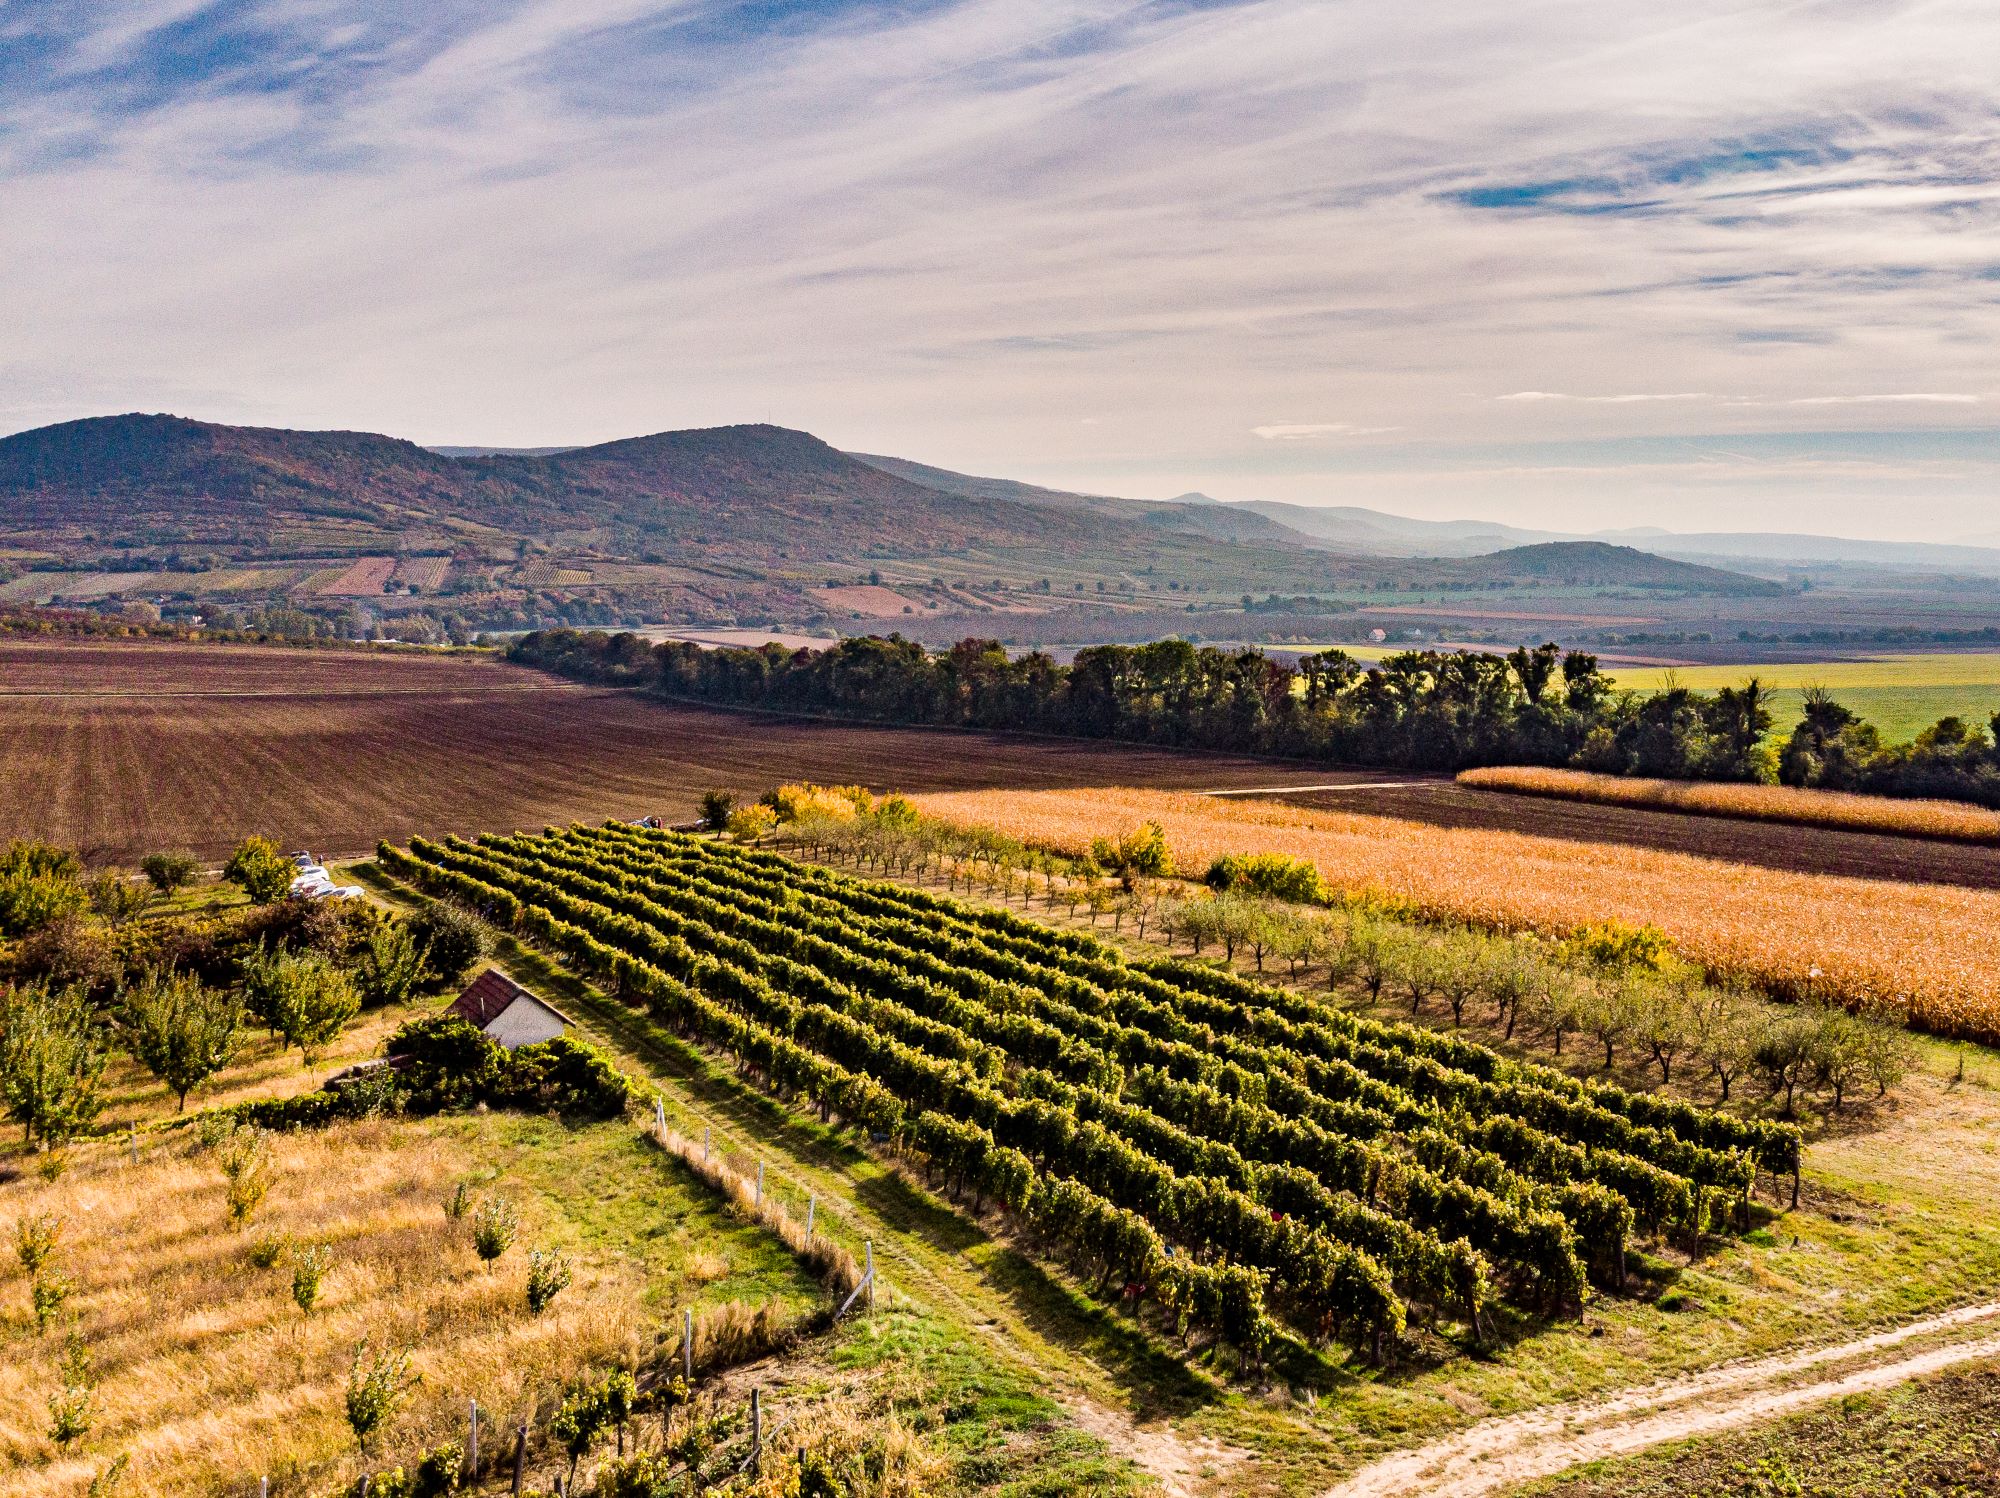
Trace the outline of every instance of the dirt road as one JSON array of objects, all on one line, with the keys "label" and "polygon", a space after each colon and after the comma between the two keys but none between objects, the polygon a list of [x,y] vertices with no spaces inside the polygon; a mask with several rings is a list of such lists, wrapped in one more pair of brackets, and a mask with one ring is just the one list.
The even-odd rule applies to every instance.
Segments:
[{"label": "dirt road", "polygon": [[[1597,1400],[1550,1407],[1481,1423],[1459,1434],[1378,1461],[1326,1492],[1324,1498],[1477,1498],[1593,1460],[1627,1454],[1667,1441],[1713,1433],[1770,1419],[1803,1407],[1853,1394],[1886,1388],[1958,1363],[2000,1354],[2000,1301],[1984,1302],[1847,1342],[1730,1365]],[[1929,1344],[1899,1357],[1884,1359],[1879,1354],[1915,1342]]]}]

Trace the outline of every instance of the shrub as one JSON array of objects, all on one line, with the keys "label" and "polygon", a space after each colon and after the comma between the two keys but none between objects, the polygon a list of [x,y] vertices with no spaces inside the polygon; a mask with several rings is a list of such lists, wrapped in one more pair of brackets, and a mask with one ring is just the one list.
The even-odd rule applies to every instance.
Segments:
[{"label": "shrub", "polygon": [[628,1104],[632,1085],[594,1046],[562,1035],[549,1041],[498,1052],[487,1094],[490,1105],[571,1117],[606,1119],[621,1116]]},{"label": "shrub", "polygon": [[345,1406],[348,1422],[364,1457],[368,1454],[370,1439],[391,1416],[407,1391],[418,1380],[408,1372],[410,1353],[405,1349],[390,1348],[368,1361],[368,1343],[365,1339],[356,1349],[347,1384]]},{"label": "shrub", "polygon": [[242,888],[252,901],[259,904],[269,904],[285,897],[298,873],[296,866],[267,838],[251,836],[238,845],[224,869],[222,877]]},{"label": "shrub", "polygon": [[463,1221],[472,1206],[470,1191],[467,1183],[461,1181],[456,1186],[452,1195],[445,1200],[444,1211],[448,1221],[455,1225]]},{"label": "shrub", "polygon": [[398,1066],[412,1113],[433,1113],[468,1107],[486,1097],[504,1053],[476,1027],[458,1016],[446,1015],[404,1023],[388,1040],[385,1053]]},{"label": "shrub", "polygon": [[60,1361],[61,1385],[48,1401],[51,1418],[48,1437],[64,1451],[89,1432],[94,1422],[92,1403],[95,1385],[88,1349],[78,1335],[72,1331]]},{"label": "shrub", "polygon": [[235,1130],[220,1146],[219,1164],[227,1183],[225,1201],[227,1226],[233,1231],[241,1228],[267,1195],[273,1179],[265,1130],[253,1127],[242,1127]]},{"label": "shrub", "polygon": [[539,1316],[572,1281],[573,1273],[569,1259],[558,1253],[535,1250],[530,1253],[529,1272],[526,1287],[526,1303],[531,1314]]},{"label": "shrub", "polygon": [[323,1243],[303,1247],[295,1253],[292,1281],[293,1299],[305,1317],[310,1318],[317,1307],[324,1278],[332,1266],[333,1258],[331,1246]]},{"label": "shrub", "polygon": [[199,861],[190,853],[182,851],[163,851],[146,855],[141,861],[140,870],[161,894],[170,894],[190,883],[200,868]]},{"label": "shrub", "polygon": [[1562,944],[1563,953],[1572,960],[1605,968],[1632,968],[1660,971],[1669,970],[1677,961],[1671,941],[1661,930],[1651,925],[1634,926],[1618,921],[1602,921],[1580,926]]},{"label": "shrub", "polygon": [[510,1202],[504,1197],[492,1197],[479,1204],[472,1217],[472,1237],[475,1253],[482,1262],[489,1264],[501,1257],[514,1242],[518,1234],[519,1222],[518,1215]]},{"label": "shrub", "polygon": [[1314,904],[1324,903],[1327,896],[1319,871],[1311,861],[1274,853],[1248,855],[1225,855],[1212,860],[1204,881],[1219,891],[1254,894],[1295,903]]},{"label": "shrub", "polygon": [[59,1272],[51,1271],[36,1278],[31,1285],[31,1303],[37,1336],[44,1334],[60,1315],[73,1288],[71,1282]]},{"label": "shrub", "polygon": [[1174,865],[1162,825],[1156,821],[1147,821],[1139,827],[1116,838],[1102,837],[1094,839],[1091,845],[1091,857],[1097,865],[1129,883],[1135,877],[1165,878],[1172,874]]},{"label": "shrub", "polygon": [[266,1233],[254,1238],[246,1252],[247,1261],[256,1269],[269,1270],[276,1267],[291,1252],[292,1242],[288,1234],[281,1233]]},{"label": "shrub", "polygon": [[51,1211],[26,1215],[17,1221],[15,1231],[17,1256],[24,1270],[31,1279],[37,1277],[52,1260],[65,1226],[65,1219]]}]

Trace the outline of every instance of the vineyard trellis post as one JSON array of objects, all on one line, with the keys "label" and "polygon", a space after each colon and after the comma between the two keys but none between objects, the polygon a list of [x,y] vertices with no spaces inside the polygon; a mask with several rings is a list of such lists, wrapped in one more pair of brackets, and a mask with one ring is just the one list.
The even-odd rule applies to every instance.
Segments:
[{"label": "vineyard trellis post", "polygon": [[513,1467],[511,1491],[515,1498],[522,1494],[525,1471],[526,1449],[528,1425],[523,1422],[517,1425],[517,1439]]},{"label": "vineyard trellis post", "polygon": [[684,1378],[691,1387],[693,1380],[692,1356],[693,1352],[693,1328],[692,1307],[684,1309],[683,1345],[682,1343]]},{"label": "vineyard trellis post", "polygon": [[761,1471],[762,1417],[760,1389],[753,1386],[750,1396],[751,1446],[750,1467],[753,1474]]},{"label": "vineyard trellis post", "polygon": [[809,1241],[815,1230],[816,1204],[816,1195],[809,1195],[807,1223],[805,1228],[806,1236]]},{"label": "vineyard trellis post", "polygon": [[467,1469],[467,1476],[476,1483],[479,1469],[478,1451],[479,1447],[479,1408],[476,1398],[469,1401],[469,1431]]}]

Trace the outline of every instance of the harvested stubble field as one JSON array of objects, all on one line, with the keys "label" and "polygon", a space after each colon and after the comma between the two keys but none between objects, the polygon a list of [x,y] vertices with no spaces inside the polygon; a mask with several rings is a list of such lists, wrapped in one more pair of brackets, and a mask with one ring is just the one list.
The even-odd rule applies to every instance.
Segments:
[{"label": "harvested stubble field", "polygon": [[1312,860],[1338,890],[1398,897],[1437,917],[1500,927],[1560,933],[1605,918],[1658,926],[1688,955],[1720,973],[1739,974],[1784,992],[1821,991],[1854,1002],[1882,1002],[1905,1007],[1916,1022],[1935,1031],[1990,1041],[2000,1038],[2000,892],[1781,872],[1686,856],[1502,832],[1443,830],[1387,818],[1139,789],[957,792],[917,796],[923,810],[966,825],[988,825],[1027,842],[1082,853],[1094,835],[1119,834],[1148,819],[1159,821],[1178,860],[1196,871],[1220,853],[1280,852]]},{"label": "harvested stubble field", "polygon": [[1458,783],[1484,789],[1629,807],[1927,838],[1984,845],[2000,844],[2000,812],[1962,802],[1895,798],[1781,786],[1692,782],[1597,774],[1584,771],[1534,767],[1495,767],[1465,771]]},{"label": "harvested stubble field", "polygon": [[176,844],[215,858],[252,831],[335,855],[438,829],[478,831],[652,813],[690,819],[703,791],[718,786],[749,794],[799,778],[935,789],[1004,785],[1056,786],[1125,783],[1266,785],[1288,773],[1269,764],[1104,745],[1066,745],[1015,737],[839,724],[664,704],[616,690],[583,687],[480,656],[134,642],[110,644],[0,640],[0,837],[42,837],[80,848],[90,859],[130,859]]}]

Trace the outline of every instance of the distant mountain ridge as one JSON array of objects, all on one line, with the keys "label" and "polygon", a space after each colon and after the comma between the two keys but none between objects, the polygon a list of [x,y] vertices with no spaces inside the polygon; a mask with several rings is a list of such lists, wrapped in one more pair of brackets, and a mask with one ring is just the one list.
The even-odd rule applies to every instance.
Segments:
[{"label": "distant mountain ridge", "polygon": [[1668,560],[1626,547],[1568,542],[1500,527],[1404,520],[1367,511],[1218,503],[1202,495],[1157,502],[1076,493],[966,475],[890,457],[850,455],[803,431],[762,424],[670,431],[561,450],[433,449],[377,433],[237,427],[172,416],[138,414],[77,420],[0,438],[0,529],[13,541],[101,559],[103,547],[199,550],[260,557],[397,552],[414,542],[427,550],[527,558],[536,553],[608,564],[620,558],[706,570],[728,588],[753,581],[789,594],[835,581],[826,574],[893,561],[907,582],[943,571],[1048,591],[1050,575],[1098,577],[1092,597],[1195,585],[1207,597],[1253,592],[1299,594],[1393,581],[1400,587],[1535,584],[1672,589],[1741,595],[1770,585],[1724,569]]},{"label": "distant mountain ridge", "polygon": [[1583,533],[1534,529],[1475,519],[1432,521],[1356,506],[1318,506],[1272,501],[1219,501],[1195,492],[1165,501],[1120,500],[964,475],[906,460],[855,455],[890,471],[924,475],[919,481],[964,493],[977,489],[1030,491],[1036,502],[1092,505],[1205,506],[1261,516],[1305,543],[1357,557],[1467,558],[1551,542],[1597,542],[1638,546],[1653,553],[1701,565],[1728,567],[1731,562],[1756,563],[1771,571],[1809,562],[1970,571],[2000,575],[2000,533],[1955,543],[1887,542],[1802,533],[1676,532],[1656,525]]}]

